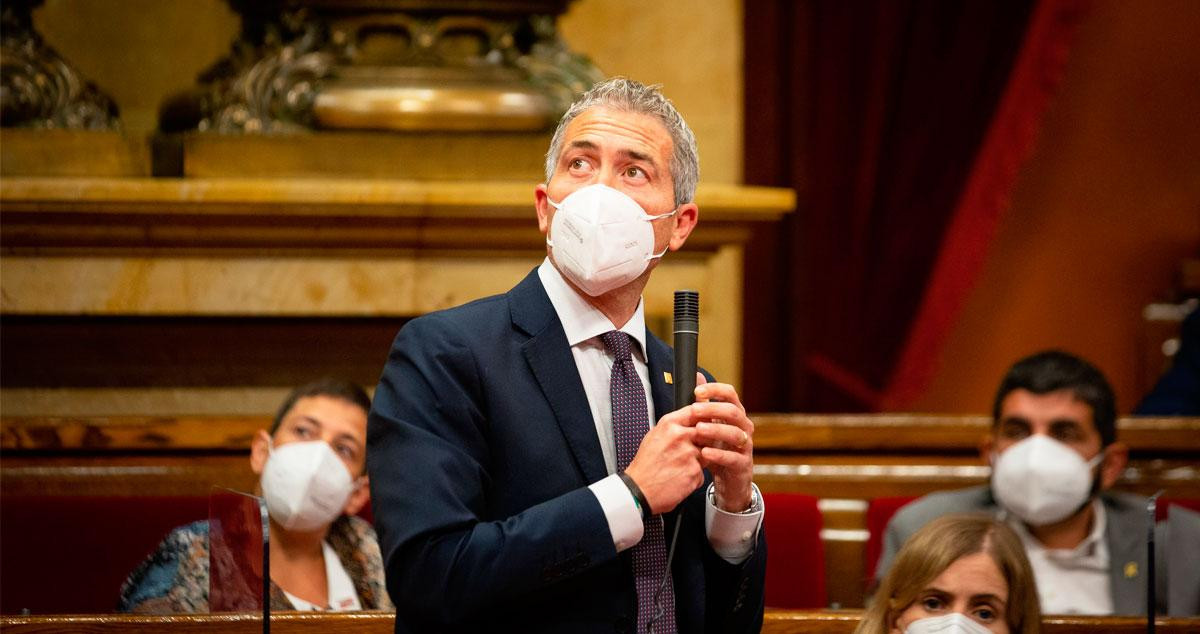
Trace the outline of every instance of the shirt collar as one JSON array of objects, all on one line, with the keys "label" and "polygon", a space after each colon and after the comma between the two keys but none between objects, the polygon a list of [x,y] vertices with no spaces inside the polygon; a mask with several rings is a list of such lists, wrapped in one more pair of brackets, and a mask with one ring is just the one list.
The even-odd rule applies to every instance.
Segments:
[{"label": "shirt collar", "polygon": [[1107,569],[1109,557],[1107,544],[1104,538],[1107,520],[1104,506],[1098,498],[1092,501],[1093,518],[1092,527],[1087,537],[1076,547],[1069,549],[1050,549],[1041,544],[1029,531],[1027,527],[1014,515],[1010,514],[1010,523],[1029,552],[1042,552],[1046,558],[1073,567]]},{"label": "shirt collar", "polygon": [[645,362],[645,334],[644,301],[640,298],[635,312],[623,326],[618,328],[599,310],[591,304],[577,291],[569,285],[547,256],[538,269],[538,275],[563,326],[569,345],[573,347],[616,329],[626,333],[637,342],[636,353]]}]

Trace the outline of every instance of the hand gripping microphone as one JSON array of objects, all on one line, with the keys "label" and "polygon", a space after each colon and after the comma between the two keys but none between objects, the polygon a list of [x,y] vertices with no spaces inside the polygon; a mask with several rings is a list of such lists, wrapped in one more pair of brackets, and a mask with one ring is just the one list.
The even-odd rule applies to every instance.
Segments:
[{"label": "hand gripping microphone", "polygon": [[673,374],[674,396],[674,408],[678,409],[693,403],[696,384],[699,307],[698,291],[680,290],[674,292],[674,318],[673,323],[674,345],[674,363]]}]

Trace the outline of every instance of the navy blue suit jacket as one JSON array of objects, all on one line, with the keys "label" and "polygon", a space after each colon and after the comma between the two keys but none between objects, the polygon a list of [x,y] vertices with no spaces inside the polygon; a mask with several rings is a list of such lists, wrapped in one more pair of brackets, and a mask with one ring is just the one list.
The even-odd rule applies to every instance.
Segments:
[{"label": "navy blue suit jacket", "polygon": [[[509,292],[413,319],[400,329],[374,397],[368,428],[368,464],[376,526],[385,563],[388,589],[397,607],[396,632],[485,631],[558,632],[617,632],[633,630],[637,606],[630,550],[617,555],[602,508],[587,485],[606,477],[607,471],[586,396],[562,326],[535,271]],[[666,516],[667,536],[682,521],[672,569],[679,632],[756,632],[761,628],[766,547],[762,530],[753,555],[740,566],[720,560],[707,541],[704,525],[705,485]],[[672,368],[671,349],[648,332],[647,354],[655,412],[660,416],[673,408],[671,388],[661,377]]]}]

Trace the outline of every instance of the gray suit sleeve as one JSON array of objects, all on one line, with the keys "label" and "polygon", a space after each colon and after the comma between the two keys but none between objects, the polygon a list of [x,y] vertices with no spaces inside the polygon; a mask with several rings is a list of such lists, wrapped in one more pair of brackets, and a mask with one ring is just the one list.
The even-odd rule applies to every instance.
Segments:
[{"label": "gray suit sleeve", "polygon": [[[1162,545],[1156,549],[1156,564],[1160,571],[1165,569],[1167,586],[1166,591],[1158,583],[1159,597],[1167,597],[1167,615],[1175,617],[1200,615],[1200,515],[1181,506],[1174,505],[1170,508],[1167,522],[1161,522],[1157,528],[1166,528],[1156,532],[1156,541]],[[1163,576],[1161,572],[1155,575],[1161,580]]]}]

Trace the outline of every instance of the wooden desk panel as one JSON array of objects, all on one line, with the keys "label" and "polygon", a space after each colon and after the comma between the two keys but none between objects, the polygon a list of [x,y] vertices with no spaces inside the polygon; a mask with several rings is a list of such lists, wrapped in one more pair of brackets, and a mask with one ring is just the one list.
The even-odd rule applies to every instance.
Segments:
[{"label": "wooden desk panel", "polygon": [[[957,453],[977,454],[980,440],[989,433],[992,422],[990,416],[929,414],[810,414],[758,413],[751,415],[756,425],[754,442],[756,453],[823,451]],[[1200,453],[1200,418],[1180,417],[1123,417],[1118,420],[1117,438],[1134,452],[1171,453]]]},{"label": "wooden desk panel", "polygon": [[[255,634],[262,631],[260,616],[251,614],[227,614],[221,615],[137,616],[123,615],[65,615],[0,617],[0,629],[11,634],[43,634],[67,632],[81,632],[91,634],[156,633],[177,634]],[[392,634],[395,618],[389,613],[317,614],[288,612],[271,615],[272,632],[296,634]],[[857,611],[791,611],[767,610],[762,633],[770,634],[851,634],[862,615]],[[1138,617],[1048,617],[1043,620],[1043,632],[1047,634],[1138,633],[1146,631],[1146,620]],[[1174,619],[1160,618],[1155,621],[1157,630],[1166,634],[1200,631],[1200,618]]]},{"label": "wooden desk panel", "polygon": [[[989,432],[990,417],[967,415],[901,414],[855,414],[851,415],[752,413],[755,424],[755,449],[757,455],[808,453],[914,453],[977,456],[980,439]],[[270,426],[270,415],[180,416],[0,416],[3,449],[84,450],[135,450],[248,448],[252,432]],[[1118,419],[1118,438],[1136,454],[1200,454],[1200,418],[1180,417],[1125,417]]]}]

